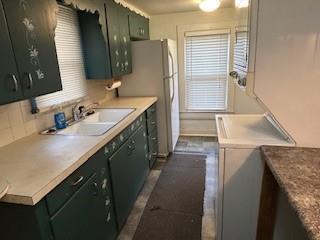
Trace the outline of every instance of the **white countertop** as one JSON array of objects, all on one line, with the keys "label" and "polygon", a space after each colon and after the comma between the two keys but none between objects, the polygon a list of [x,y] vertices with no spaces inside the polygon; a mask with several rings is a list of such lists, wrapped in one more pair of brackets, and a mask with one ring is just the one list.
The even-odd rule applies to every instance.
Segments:
[{"label": "white countertop", "polygon": [[29,205],[34,205],[38,202],[66,178],[106,144],[120,133],[153,104],[158,100],[154,97],[124,98],[120,97],[112,100],[100,105],[99,107],[109,107],[136,108],[136,110],[102,136],[73,136],[51,135],[43,135],[35,134],[17,141],[1,148],[0,149],[0,176],[10,182],[10,187],[6,195],[0,200],[5,202]]}]

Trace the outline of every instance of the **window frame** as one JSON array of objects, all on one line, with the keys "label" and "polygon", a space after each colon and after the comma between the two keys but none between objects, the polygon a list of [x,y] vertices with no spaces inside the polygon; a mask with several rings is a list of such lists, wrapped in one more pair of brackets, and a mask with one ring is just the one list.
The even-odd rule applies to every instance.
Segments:
[{"label": "window frame", "polygon": [[195,114],[193,118],[210,118],[211,114],[220,113],[230,113],[234,112],[234,106],[235,86],[232,79],[228,75],[227,86],[227,106],[226,110],[202,111],[204,110],[187,110],[186,106],[185,97],[185,89],[186,85],[185,76],[185,36],[186,32],[217,32],[230,31],[229,46],[229,63],[228,70],[233,69],[233,61],[234,43],[236,23],[234,22],[222,22],[220,23],[205,24],[185,25],[177,26],[178,44],[178,62],[179,70],[180,108],[180,113],[184,114]]},{"label": "window frame", "polygon": [[225,90],[225,104],[224,109],[192,109],[187,106],[187,89],[186,84],[187,86],[186,73],[187,72],[186,65],[187,57],[186,55],[187,37],[207,36],[214,35],[227,35],[228,40],[227,38],[228,43],[227,44],[228,52],[229,54],[230,53],[230,49],[231,41],[230,43],[231,35],[231,30],[229,29],[221,29],[217,30],[196,31],[188,31],[184,33],[184,56],[185,54],[184,63],[184,72],[185,80],[184,78],[185,86],[185,108],[187,112],[223,112],[227,111],[228,107],[228,97],[229,99],[228,92],[228,83],[230,68],[230,55],[228,54],[227,57],[226,83]]}]

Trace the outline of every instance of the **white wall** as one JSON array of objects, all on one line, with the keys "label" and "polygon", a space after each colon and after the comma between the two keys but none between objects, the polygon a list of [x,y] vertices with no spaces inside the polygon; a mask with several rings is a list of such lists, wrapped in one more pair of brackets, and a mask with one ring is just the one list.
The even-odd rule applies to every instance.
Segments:
[{"label": "white wall", "polygon": [[303,1],[295,0],[259,0],[259,15],[255,74],[255,93],[273,114],[278,121],[296,141],[299,146],[314,147],[320,147],[320,103],[320,18],[320,1],[316,0],[307,0]]},{"label": "white wall", "polygon": [[[150,21],[150,34],[152,39],[170,38],[176,40],[178,39],[178,29],[186,25],[204,25],[213,24],[219,26],[227,23],[231,23],[235,26],[241,26],[246,25],[246,19],[247,9],[242,9],[227,8],[223,9],[218,9],[217,11],[210,13],[206,13],[199,11],[170,14],[158,15],[152,15]],[[216,135],[216,131],[214,117],[213,113],[192,114],[181,112],[181,133],[188,135]],[[234,87],[233,108],[234,113],[262,113],[263,111],[256,101],[248,97],[246,94],[236,87],[235,89]]]}]

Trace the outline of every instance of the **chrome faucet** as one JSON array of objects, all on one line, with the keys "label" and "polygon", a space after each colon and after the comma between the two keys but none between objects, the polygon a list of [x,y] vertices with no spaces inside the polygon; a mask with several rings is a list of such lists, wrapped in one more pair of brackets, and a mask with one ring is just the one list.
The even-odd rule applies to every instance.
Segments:
[{"label": "chrome faucet", "polygon": [[79,106],[79,102],[72,107],[73,120],[76,121],[78,121],[84,118],[86,113],[87,113],[91,110],[96,106],[99,106],[99,103],[95,102],[90,104],[85,107],[83,106]]},{"label": "chrome faucet", "polygon": [[80,116],[79,103],[81,102],[77,102],[72,108],[72,113],[74,122],[75,121],[79,121],[80,120]]},{"label": "chrome faucet", "polygon": [[90,104],[85,107],[80,107],[80,119],[86,116],[85,115],[85,114],[90,112],[90,111],[94,109],[92,108],[99,106],[99,103],[95,102],[94,102]]}]

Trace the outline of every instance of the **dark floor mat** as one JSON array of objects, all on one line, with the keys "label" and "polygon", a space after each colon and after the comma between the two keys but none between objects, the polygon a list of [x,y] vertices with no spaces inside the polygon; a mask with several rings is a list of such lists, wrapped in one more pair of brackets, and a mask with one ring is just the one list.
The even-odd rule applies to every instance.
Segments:
[{"label": "dark floor mat", "polygon": [[201,240],[201,228],[202,220],[201,216],[170,212],[164,211],[150,212],[145,210],[145,212],[142,217],[138,228],[133,239],[136,240]]},{"label": "dark floor mat", "polygon": [[154,208],[158,208],[164,210],[170,210],[188,213],[192,213],[201,215],[203,212],[203,197],[205,186],[205,169],[201,168],[170,167],[163,170],[159,179],[150,197],[146,207],[148,209]]},{"label": "dark floor mat", "polygon": [[184,167],[201,168],[205,168],[206,164],[205,159],[206,161],[206,155],[202,155],[182,154],[173,154],[168,160],[166,165],[165,168],[176,167]]},{"label": "dark floor mat", "polygon": [[148,201],[134,238],[136,240],[144,239],[153,240],[161,239],[162,240],[173,240],[188,239],[192,240],[201,239],[201,233],[203,209],[203,201],[205,186],[205,160],[206,156],[202,155],[185,155],[173,154],[164,168],[154,189]]}]

